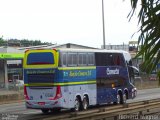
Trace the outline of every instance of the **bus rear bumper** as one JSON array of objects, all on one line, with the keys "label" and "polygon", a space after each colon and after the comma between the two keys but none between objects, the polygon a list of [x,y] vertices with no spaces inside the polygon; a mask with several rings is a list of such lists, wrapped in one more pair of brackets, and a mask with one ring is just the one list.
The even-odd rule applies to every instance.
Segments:
[{"label": "bus rear bumper", "polygon": [[59,100],[53,101],[38,101],[28,100],[25,102],[26,108],[35,109],[40,109],[47,108],[45,109],[58,108],[62,108],[62,105],[61,105]]}]

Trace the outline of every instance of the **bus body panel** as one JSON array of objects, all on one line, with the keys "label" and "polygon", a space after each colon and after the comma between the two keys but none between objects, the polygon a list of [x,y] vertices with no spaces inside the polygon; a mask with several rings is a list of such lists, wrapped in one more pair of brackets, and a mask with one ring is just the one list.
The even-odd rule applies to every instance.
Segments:
[{"label": "bus body panel", "polygon": [[90,99],[89,100],[90,105],[96,105],[97,101],[95,100],[97,99],[96,96],[96,85],[94,84],[88,84],[90,85],[85,85],[69,86],[65,86],[64,88],[64,92],[62,93],[63,97],[65,100],[65,104],[63,104],[63,108],[73,108],[74,106],[74,104],[76,96],[79,96],[77,95],[81,96],[82,99],[85,94],[86,94],[88,95]]},{"label": "bus body panel", "polygon": [[[84,66],[61,66],[60,64],[61,58],[60,53],[64,51],[48,50],[30,50],[25,54],[24,63],[24,79],[25,85],[24,89],[26,97],[26,108],[40,109],[65,108],[74,108],[75,104],[75,98],[80,95],[81,101],[83,100],[84,96],[88,96],[89,101],[89,105],[104,104],[102,103],[117,102],[117,95],[120,90],[124,94],[127,90],[128,98],[133,98],[133,92],[134,86],[130,83],[128,75],[128,71],[126,66],[107,66],[109,65],[103,66],[98,66],[95,64],[91,66],[88,65]],[[68,54],[73,51],[65,51],[65,54]],[[81,57],[83,56],[83,51],[80,51]],[[84,54],[92,53],[97,54],[93,52],[86,53],[85,50]],[[97,58],[95,56],[94,61],[96,62]],[[78,51],[74,52],[78,55]],[[52,64],[52,60],[54,61]],[[99,55],[96,56],[99,57]]]},{"label": "bus body panel", "polygon": [[[63,97],[59,99],[55,100],[49,100],[50,97],[55,96],[55,93],[52,91],[56,91],[56,87],[52,87],[52,89],[48,88],[44,89],[40,88],[40,89],[35,88],[27,87],[27,91],[30,98],[30,100],[26,100],[27,103],[30,103],[25,105],[29,108],[47,108],[56,108],[54,107],[63,108],[73,108],[74,106],[75,99],[77,95],[80,95],[82,99],[85,94],[87,94],[88,95],[90,99],[89,100],[90,105],[96,105],[97,101],[96,100],[96,84],[90,84],[88,85],[78,85],[74,86],[68,85],[70,86],[65,86],[61,87],[62,95]],[[43,102],[45,103],[44,105],[38,104],[39,102]],[[48,95],[49,95],[49,97],[45,97]]]},{"label": "bus body panel", "polygon": [[119,83],[119,82],[122,78],[122,82],[126,81],[125,86],[126,84],[125,88],[127,86],[128,82],[127,74],[127,70],[125,68],[117,66],[116,67],[102,66],[96,68],[97,72],[97,84],[98,88],[97,89],[97,100],[98,104],[113,102],[116,102],[117,100],[117,93],[118,89],[123,89],[124,87],[123,85],[121,88],[118,86],[125,83]]},{"label": "bus body panel", "polygon": [[80,95],[82,99],[84,95],[88,95],[90,99],[89,100],[89,104],[91,105],[95,105],[97,103],[96,100],[96,71],[95,67],[84,67],[74,68],[70,67],[72,68],[59,68],[59,81],[63,80],[64,82],[64,89],[65,95],[64,93],[64,98],[68,99],[68,106],[74,107],[74,101],[77,95]]},{"label": "bus body panel", "polygon": [[[94,105],[97,103],[96,99],[96,79],[95,81],[96,76],[96,72],[95,67],[92,67],[92,69],[86,68],[73,69],[64,69],[62,70],[61,68],[57,69],[31,69],[26,69],[24,70],[25,82],[26,87],[27,85],[27,90],[29,99],[26,103],[27,108],[33,108],[37,109],[46,108],[53,108],[57,107],[62,108],[73,108],[76,96],[76,95],[80,95],[82,99],[83,97],[83,96],[87,94],[88,95],[90,99],[89,100],[90,105]],[[57,100],[50,100],[48,99],[52,97],[54,98],[56,94],[57,85],[61,85],[61,90],[62,98],[61,98]],[[46,74],[44,74],[41,78],[38,73],[49,73],[54,76],[42,77]],[[43,82],[46,80],[47,82],[49,78],[54,82],[47,83]],[[28,81],[38,81],[35,83],[31,83]],[[42,101],[44,105],[41,104]],[[36,75],[36,77],[33,76]]]}]

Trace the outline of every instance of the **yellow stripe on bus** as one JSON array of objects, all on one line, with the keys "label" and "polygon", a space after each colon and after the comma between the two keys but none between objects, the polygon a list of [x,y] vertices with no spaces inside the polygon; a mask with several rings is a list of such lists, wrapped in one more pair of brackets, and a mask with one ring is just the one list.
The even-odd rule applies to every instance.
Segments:
[{"label": "yellow stripe on bus", "polygon": [[86,84],[92,84],[97,82],[95,81],[84,81],[82,82],[73,82],[61,83],[54,83],[54,85],[60,85],[64,86],[69,85],[73,85]]},{"label": "yellow stripe on bus", "polygon": [[53,86],[55,84],[53,83],[33,83],[29,84],[24,84],[24,86]]},{"label": "yellow stripe on bus", "polygon": [[27,84],[23,84],[26,86],[55,86],[59,85],[64,86],[70,85],[74,85],[87,84],[95,84],[96,82],[96,80],[93,80],[91,81],[76,82],[67,82],[63,83],[65,82],[61,83],[35,83]]},{"label": "yellow stripe on bus", "polygon": [[58,70],[81,70],[92,69],[96,69],[96,67],[94,66],[86,67],[88,66],[84,67],[59,67]]}]

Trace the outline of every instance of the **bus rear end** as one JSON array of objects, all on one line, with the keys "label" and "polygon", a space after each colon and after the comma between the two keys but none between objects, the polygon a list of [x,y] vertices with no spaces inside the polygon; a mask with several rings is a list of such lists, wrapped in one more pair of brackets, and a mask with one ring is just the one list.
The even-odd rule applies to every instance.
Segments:
[{"label": "bus rear end", "polygon": [[46,112],[51,109],[55,108],[59,108],[61,107],[60,103],[61,93],[61,86],[57,85],[55,85],[55,81],[56,81],[58,76],[57,75],[58,57],[58,52],[55,50],[29,50],[25,52],[24,63],[23,62],[24,72],[24,94],[27,108],[40,109],[43,111],[41,112]]}]

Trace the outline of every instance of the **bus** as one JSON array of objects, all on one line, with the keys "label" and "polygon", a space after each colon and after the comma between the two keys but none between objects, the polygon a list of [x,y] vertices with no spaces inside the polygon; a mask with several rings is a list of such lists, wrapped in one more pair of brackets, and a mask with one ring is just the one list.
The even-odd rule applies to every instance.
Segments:
[{"label": "bus", "polygon": [[75,111],[86,110],[90,106],[105,104],[109,103],[120,104],[125,104],[127,99],[132,99],[136,97],[136,88],[130,81],[129,76],[129,72],[127,62],[131,58],[129,54],[123,51],[111,50],[89,49],[74,49],[68,48],[66,49],[39,49],[27,50],[25,53],[23,65],[24,69],[24,90],[25,102],[26,108],[36,109],[40,109],[44,113],[61,111],[59,110],[64,109],[71,109]]}]

